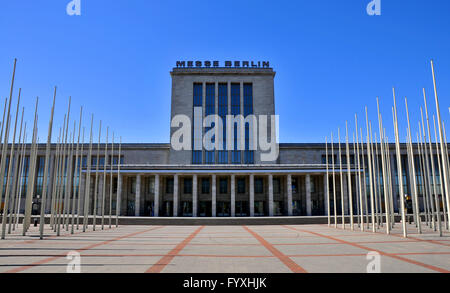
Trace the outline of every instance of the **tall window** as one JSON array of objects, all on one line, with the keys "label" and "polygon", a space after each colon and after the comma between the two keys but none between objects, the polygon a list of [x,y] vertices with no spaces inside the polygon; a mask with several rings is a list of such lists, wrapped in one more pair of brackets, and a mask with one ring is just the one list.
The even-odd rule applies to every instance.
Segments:
[{"label": "tall window", "polygon": [[202,188],[202,194],[209,194],[210,192],[210,182],[209,178],[203,178],[201,182]]},{"label": "tall window", "polygon": [[[253,93],[252,84],[246,84],[248,83],[244,84],[244,117],[246,117],[253,114]],[[245,124],[245,147],[244,158],[245,164],[254,164],[254,151],[250,150],[250,134],[249,125]]]},{"label": "tall window", "polygon": [[224,194],[228,193],[228,179],[226,178],[221,178],[219,181],[219,188],[220,194]]},{"label": "tall window", "polygon": [[[240,84],[236,84],[235,83],[231,84],[231,114],[235,116],[241,114],[240,103]],[[232,163],[235,164],[240,164],[241,162],[241,153],[238,149],[238,145],[237,144],[238,140],[237,138],[239,131],[238,133],[237,125],[233,125],[234,137],[234,148],[232,152]]]},{"label": "tall window", "polygon": [[[206,84],[206,89],[205,110],[205,117],[216,114],[215,113],[215,84]],[[208,164],[215,164],[215,152],[213,151],[206,151],[205,154],[205,163]],[[205,129],[205,133],[209,131],[214,128],[215,124],[216,123],[212,123],[212,126]],[[212,139],[213,144],[215,141],[215,135]]]},{"label": "tall window", "polygon": [[[202,107],[203,103],[203,85],[200,83],[195,83],[193,87],[193,106],[196,107]],[[192,155],[192,163],[195,164],[202,164],[202,151],[197,150],[193,150]],[[196,140],[201,140],[196,142],[202,145],[201,137],[194,137],[193,146],[194,146]]]},{"label": "tall window", "polygon": [[192,190],[193,186],[192,178],[185,178],[183,183],[184,187],[184,194],[192,194]]},{"label": "tall window", "polygon": [[218,163],[221,164],[227,164],[228,162],[228,153],[226,150],[226,117],[228,114],[228,85],[226,84],[220,83],[218,86],[218,114],[223,124],[223,151],[218,151]]},{"label": "tall window", "polygon": [[255,178],[254,182],[255,186],[255,192],[256,194],[260,194],[263,193],[263,179],[261,178]]},{"label": "tall window", "polygon": [[36,194],[38,195],[42,195],[43,191],[44,170],[45,168],[45,157],[41,157],[43,156],[37,158],[38,165],[37,171],[36,190]]},{"label": "tall window", "polygon": [[169,194],[173,194],[174,190],[174,179],[172,178],[167,178],[166,181],[166,193]]}]

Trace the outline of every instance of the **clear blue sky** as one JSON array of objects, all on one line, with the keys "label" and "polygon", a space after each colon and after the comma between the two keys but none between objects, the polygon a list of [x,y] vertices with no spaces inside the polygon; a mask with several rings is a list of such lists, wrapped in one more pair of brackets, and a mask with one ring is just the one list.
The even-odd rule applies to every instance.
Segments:
[{"label": "clear blue sky", "polygon": [[275,1],[233,0],[228,1],[82,0],[82,16],[68,16],[65,9],[70,0],[16,0],[0,2],[0,98],[4,99],[9,93],[13,59],[18,58],[16,90],[21,86],[27,121],[32,124],[34,98],[40,96],[40,139],[45,141],[52,96],[53,86],[58,85],[57,124],[61,126],[69,94],[73,97],[72,118],[78,117],[81,104],[85,107],[84,125],[88,127],[90,113],[95,112],[96,129],[100,118],[123,137],[124,142],[169,142],[171,80],[169,72],[177,60],[269,60],[277,73],[275,83],[276,111],[280,116],[280,142],[324,142],[327,135],[339,126],[344,127],[347,118],[354,127],[353,117],[356,111],[363,123],[364,106],[369,105],[370,117],[378,129],[376,119],[376,97],[380,96],[385,125],[389,128],[388,134],[392,137],[392,86],[396,86],[400,108],[401,136],[405,136],[404,96],[408,97],[415,132],[417,127],[418,108],[422,103],[422,86],[428,91],[430,109],[434,111],[430,59],[435,61],[443,116],[450,129],[450,117],[447,109],[450,104],[450,0],[382,0],[382,16],[368,16],[365,9],[370,0]]}]

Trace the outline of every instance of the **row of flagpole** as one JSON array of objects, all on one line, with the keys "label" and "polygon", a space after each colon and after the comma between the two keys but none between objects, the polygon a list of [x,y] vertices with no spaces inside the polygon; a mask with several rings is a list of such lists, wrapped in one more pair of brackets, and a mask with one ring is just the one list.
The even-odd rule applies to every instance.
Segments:
[{"label": "row of flagpole", "polygon": [[[24,122],[24,106],[21,112],[20,126],[17,130],[20,110],[21,88],[19,90],[13,128],[11,108],[13,97],[17,58],[14,63],[9,99],[6,99],[2,118],[0,134],[1,145],[0,178],[5,178],[5,184],[0,190],[0,199],[2,215],[2,224],[1,239],[5,239],[7,234],[11,234],[19,225],[20,218],[22,218],[22,236],[26,235],[31,224],[33,200],[40,195],[39,238],[44,239],[46,216],[50,216],[49,228],[59,237],[62,228],[74,235],[75,227],[78,231],[81,221],[83,233],[89,228],[89,218],[93,216],[92,229],[96,229],[96,218],[99,213],[97,203],[101,198],[101,229],[105,228],[105,216],[109,219],[108,224],[111,229],[115,216],[115,226],[118,227],[121,195],[116,191],[116,215],[112,214],[113,192],[113,177],[117,173],[117,185],[121,184],[120,176],[122,139],[120,138],[117,161],[115,165],[114,147],[115,141],[114,132],[110,145],[108,140],[109,130],[108,126],[103,151],[101,148],[102,122],[100,121],[96,160],[95,187],[91,196],[90,181],[93,155],[93,132],[94,114],[91,119],[88,155],[84,155],[84,145],[85,129],[82,125],[83,107],[81,107],[78,125],[76,120],[73,121],[73,131],[70,131],[71,98],[69,97],[67,112],[64,117],[63,126],[59,128],[59,133],[55,147],[54,159],[50,160],[52,147],[55,107],[57,90],[55,86],[48,128],[42,183],[42,194],[36,194],[37,167],[42,168],[41,164],[38,160],[39,142],[38,135],[38,104],[39,98],[36,98],[31,144],[27,144],[27,122]],[[99,174],[100,156],[104,150],[103,177],[103,189],[101,195],[97,187]],[[111,161],[109,170],[110,176],[109,192],[106,190],[108,155]],[[23,187],[26,187],[24,210],[23,217],[20,213]],[[107,191],[109,195],[109,214],[105,210]],[[81,183],[84,170],[87,178],[83,191]],[[50,201],[50,215],[46,215],[47,201]],[[91,197],[93,197],[94,207],[90,207]],[[81,215],[81,204],[84,200],[83,214]],[[13,129],[11,142],[9,132]],[[88,165],[83,166],[85,157]],[[53,171],[49,174],[50,166]],[[117,190],[121,189],[118,185]]]},{"label": "row of flagpole", "polygon": [[[393,89],[393,101],[392,114],[395,139],[395,154],[396,167],[391,165],[391,150],[380,110],[379,100],[377,97],[378,135],[372,131],[372,125],[368,117],[368,109],[365,107],[366,121],[366,140],[364,144],[362,128],[358,128],[358,118],[355,113],[355,129],[353,137],[353,147],[356,191],[352,191],[352,178],[349,143],[348,123],[346,121],[346,155],[349,214],[350,218],[350,229],[355,230],[354,218],[357,217],[357,226],[363,231],[370,229],[374,232],[384,226],[386,233],[390,234],[396,223],[394,208],[394,194],[393,185],[395,181],[395,170],[397,171],[398,185],[399,211],[401,218],[402,232],[404,237],[408,237],[407,220],[407,212],[405,202],[406,192],[403,187],[407,185],[403,176],[404,168],[409,170],[409,182],[411,194],[407,195],[411,198],[413,219],[418,234],[422,233],[422,220],[433,230],[438,232],[441,237],[444,229],[450,231],[450,199],[449,189],[450,185],[449,170],[450,165],[444,124],[441,115],[433,61],[431,61],[436,110],[436,117],[432,115],[433,121],[435,142],[433,144],[425,90],[423,89],[426,123],[425,125],[422,106],[420,107],[421,119],[418,123],[418,130],[415,137],[412,133],[407,99],[405,98],[406,117],[407,121],[406,142],[406,164],[402,159],[400,137],[395,89]],[[336,183],[336,169],[335,154],[332,131],[330,143],[326,137],[326,175],[328,218],[328,226],[332,226],[332,217],[334,220],[334,227],[338,227]],[[343,178],[344,174],[342,161],[340,131],[338,127],[339,174],[341,193],[341,228],[346,229]],[[421,213],[418,185],[421,178],[423,211]],[[440,183],[443,211],[441,211],[441,201],[437,187]],[[357,213],[353,212],[353,198],[355,194]],[[329,142],[331,146],[331,168],[329,164]],[[330,184],[332,185],[332,199],[330,193]],[[331,199],[333,203],[333,216],[331,209]],[[330,173],[332,177],[332,184],[330,181]],[[413,144],[414,137],[417,141]],[[444,227],[441,226],[444,219]],[[437,167],[435,160],[437,156]]]}]

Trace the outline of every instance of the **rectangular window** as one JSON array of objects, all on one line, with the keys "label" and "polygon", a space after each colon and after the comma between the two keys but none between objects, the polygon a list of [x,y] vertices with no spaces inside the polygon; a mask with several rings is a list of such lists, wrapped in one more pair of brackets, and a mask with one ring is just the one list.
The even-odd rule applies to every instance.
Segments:
[{"label": "rectangular window", "polygon": [[[200,83],[194,83],[193,88],[193,107],[203,107],[203,85]],[[192,150],[192,164],[202,164],[202,152],[198,150],[194,150],[193,152]],[[201,138],[196,136],[194,132],[194,139],[192,142],[192,149],[194,149],[194,141],[199,140],[201,140],[196,142],[201,145],[202,143]]]},{"label": "rectangular window", "polygon": [[208,164],[215,164],[215,152],[213,151],[206,151],[205,154],[205,163]]},{"label": "rectangular window", "polygon": [[294,193],[298,193],[298,179],[296,178],[292,178],[292,192]]},{"label": "rectangular window", "polygon": [[246,191],[246,183],[244,178],[239,178],[237,181],[237,192],[240,194],[244,194]]},{"label": "rectangular window", "polygon": [[205,116],[207,116],[215,114],[215,84],[206,84],[206,88],[205,107]]},{"label": "rectangular window", "polygon": [[236,83],[232,83],[231,86],[231,114],[234,115],[240,115],[240,84]]},{"label": "rectangular window", "polygon": [[202,164],[202,151],[193,151],[192,153],[193,157],[192,160],[193,164]]},{"label": "rectangular window", "polygon": [[241,164],[241,151],[232,151],[232,163],[235,164]]},{"label": "rectangular window", "polygon": [[137,193],[136,192],[136,177],[131,177],[130,180],[129,185],[130,189],[130,193],[133,194]]},{"label": "rectangular window", "polygon": [[246,83],[243,85],[244,93],[244,117],[246,117],[249,115],[253,114],[253,95],[252,84],[250,83]]},{"label": "rectangular window", "polygon": [[228,164],[228,152],[226,151],[218,151],[218,163],[221,164]]},{"label": "rectangular window", "polygon": [[166,193],[169,194],[173,194],[174,190],[174,179],[172,178],[167,178],[166,181]]},{"label": "rectangular window", "polygon": [[221,194],[227,194],[228,192],[228,179],[226,178],[221,178],[219,181],[219,190]]},{"label": "rectangular window", "polygon": [[192,194],[193,183],[191,178],[185,178],[183,183],[184,187],[184,194]]},{"label": "rectangular window", "polygon": [[225,83],[219,83],[218,88],[218,114],[221,120],[222,120],[223,130],[223,147],[224,151],[218,151],[218,163],[221,164],[228,164],[228,152],[224,150],[226,150],[226,117],[228,114],[228,85]]},{"label": "rectangular window", "polygon": [[201,180],[202,188],[202,194],[209,194],[210,192],[210,179],[208,178],[204,178]]},{"label": "rectangular window", "polygon": [[255,178],[254,182],[255,184],[255,193],[259,194],[263,193],[263,178]]},{"label": "rectangular window", "polygon": [[196,107],[202,107],[203,103],[203,85],[200,83],[194,83],[193,102],[193,106]]},{"label": "rectangular window", "polygon": [[281,192],[280,179],[281,178],[274,178],[273,181],[273,193],[275,194],[279,194]]},{"label": "rectangular window", "polygon": [[[241,113],[240,102],[240,84],[232,83],[231,86],[231,115],[240,115]],[[234,137],[234,151],[232,151],[232,163],[235,164],[241,164],[241,152],[237,150],[238,148],[237,143],[238,139],[237,138],[238,132],[237,125],[233,125]]]}]

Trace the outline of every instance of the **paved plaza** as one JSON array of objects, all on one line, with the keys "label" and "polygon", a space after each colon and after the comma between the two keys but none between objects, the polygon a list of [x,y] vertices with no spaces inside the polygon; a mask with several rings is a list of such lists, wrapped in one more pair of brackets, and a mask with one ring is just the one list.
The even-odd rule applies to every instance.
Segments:
[{"label": "paved plaza", "polygon": [[98,225],[96,231],[92,231],[92,226],[85,234],[78,230],[72,235],[64,230],[60,237],[55,237],[53,231],[47,230],[46,240],[38,240],[38,228],[32,226],[28,235],[24,237],[17,231],[0,242],[0,273],[65,273],[69,262],[67,254],[74,251],[81,255],[81,273],[264,273],[365,273],[371,260],[367,256],[369,252],[377,252],[380,256],[380,270],[384,273],[398,273],[402,272],[417,273],[450,273],[450,232],[441,237],[426,227],[423,234],[419,235],[412,225],[408,226],[410,233],[408,240],[400,236],[400,227],[398,223],[392,235],[385,235],[382,228],[376,233],[358,230],[350,231],[348,224],[345,230],[324,225],[262,226],[122,226],[110,228],[106,226],[104,231]]}]

